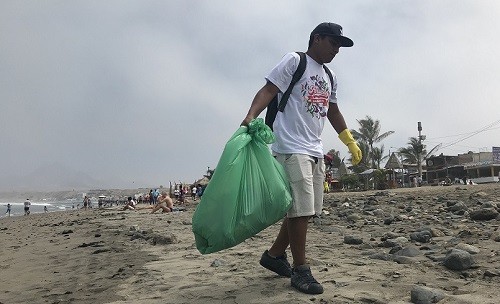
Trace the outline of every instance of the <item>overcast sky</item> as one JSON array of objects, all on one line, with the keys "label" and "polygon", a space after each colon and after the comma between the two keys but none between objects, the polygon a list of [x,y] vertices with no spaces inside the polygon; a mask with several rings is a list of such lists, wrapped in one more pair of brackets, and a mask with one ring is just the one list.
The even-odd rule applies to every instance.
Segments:
[{"label": "overcast sky", "polygon": [[[500,55],[500,1],[444,0],[405,1],[401,0],[297,1],[254,0],[250,1],[126,1],[39,1],[1,0],[0,5],[0,177],[25,176],[47,166],[58,166],[89,175],[100,181],[103,187],[152,187],[176,181],[191,182],[203,176],[208,166],[215,168],[225,144],[243,119],[257,90],[264,84],[264,77],[286,52],[306,49],[310,32],[320,22],[328,21],[342,24],[345,35],[354,40],[354,48],[342,48],[329,67],[337,74],[339,82],[339,106],[351,130],[359,127],[357,120],[369,116],[381,122],[382,132],[392,130],[396,132],[383,142],[386,154],[406,145],[409,137],[418,135],[416,122],[421,121],[428,149],[442,142],[440,153],[455,155],[469,151],[491,151],[491,146],[500,146]],[[348,153],[331,126],[326,125],[323,135],[325,150],[336,149],[345,157]]]}]

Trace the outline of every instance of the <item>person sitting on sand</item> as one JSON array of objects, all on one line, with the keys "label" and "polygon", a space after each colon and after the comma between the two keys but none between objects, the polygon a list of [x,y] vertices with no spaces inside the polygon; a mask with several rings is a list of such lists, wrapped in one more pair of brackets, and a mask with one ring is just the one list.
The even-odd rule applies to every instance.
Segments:
[{"label": "person sitting on sand", "polygon": [[123,211],[124,210],[136,210],[136,204],[137,204],[133,199],[133,198],[129,196],[127,200],[126,206],[125,204]]},{"label": "person sitting on sand", "polygon": [[173,201],[170,197],[168,193],[165,191],[164,190],[158,198],[158,201],[152,210],[151,213],[154,213],[160,209],[162,209],[164,213],[169,212],[171,212],[173,208]]}]

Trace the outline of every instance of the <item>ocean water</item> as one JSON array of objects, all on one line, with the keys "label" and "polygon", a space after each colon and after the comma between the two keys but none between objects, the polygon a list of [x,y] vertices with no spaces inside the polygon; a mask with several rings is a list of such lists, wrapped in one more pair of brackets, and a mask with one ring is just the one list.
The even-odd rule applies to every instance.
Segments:
[{"label": "ocean water", "polygon": [[[32,201],[30,208],[30,214],[40,213],[44,213],[44,206],[47,206],[47,212],[52,212],[65,211],[74,209],[76,210],[78,204],[82,205],[81,201],[69,200],[64,201]],[[6,213],[7,209],[7,204],[10,203],[11,205],[11,216],[20,216],[24,215],[24,202],[11,202],[8,201],[0,203],[0,218],[8,217],[9,215]],[[97,204],[95,202],[95,206],[93,207],[97,207]]]}]

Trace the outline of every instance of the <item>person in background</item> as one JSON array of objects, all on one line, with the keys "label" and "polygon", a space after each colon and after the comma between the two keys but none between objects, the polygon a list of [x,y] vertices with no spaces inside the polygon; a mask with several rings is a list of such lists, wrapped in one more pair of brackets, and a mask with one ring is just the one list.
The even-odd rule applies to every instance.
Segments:
[{"label": "person in background", "polygon": [[24,203],[24,215],[29,215],[30,213],[30,209],[31,203],[29,197]]},{"label": "person in background", "polygon": [[48,211],[48,210],[47,206],[44,206],[44,212],[47,213]]},{"label": "person in background", "polygon": [[168,193],[166,191],[162,191],[161,195],[159,196],[157,204],[154,207],[151,212],[152,213],[154,213],[160,209],[162,209],[164,213],[167,213],[172,211],[173,209],[173,201],[170,197]]},{"label": "person in background", "polygon": [[10,215],[9,216],[10,218],[11,212],[11,205],[9,202],[7,205],[7,209],[6,214]]},{"label": "person in background", "polygon": [[194,200],[192,201],[196,201],[196,196],[197,190],[196,186],[193,185],[192,189],[191,190],[191,198]]},{"label": "person in background", "polygon": [[83,208],[86,209],[88,208],[89,203],[89,199],[86,195],[83,200]]},{"label": "person in background", "polygon": [[123,209],[124,210],[136,210],[136,204],[137,204],[133,198],[129,196],[127,200],[127,202]]},{"label": "person in background", "polygon": [[[311,32],[306,57],[307,63],[304,73],[292,90],[286,107],[283,112],[278,111],[272,128],[277,140],[270,146],[278,162],[282,164],[289,179],[293,199],[291,207],[282,223],[281,228],[273,245],[263,253],[260,262],[262,266],[282,276],[290,277],[292,286],[303,293],[312,294],[323,294],[323,287],[313,276],[306,259],[306,237],[309,219],[315,215],[319,216],[322,212],[325,172],[324,153],[321,135],[325,123],[329,122],[339,135],[339,139],[347,146],[352,156],[351,164],[356,165],[362,160],[362,153],[350,132],[337,104],[337,78],[333,73],[331,78],[325,64],[331,62],[338,53],[341,47],[352,47],[353,41],[342,34],[342,26],[332,23],[321,23]],[[248,112],[241,125],[246,126],[266,108],[277,93],[280,100],[281,94],[287,90],[300,61],[300,56],[294,52],[285,55],[266,78],[266,83],[256,94]],[[293,261],[293,268],[289,263],[286,256],[286,250],[290,244]]]},{"label": "person in background", "polygon": [[201,198],[203,194],[204,188],[200,183],[197,188],[197,198],[198,196],[201,200]]},{"label": "person in background", "polygon": [[150,189],[149,196],[149,204],[152,205],[153,205],[154,201],[153,189]]},{"label": "person in background", "polygon": [[160,196],[160,193],[158,189],[154,189],[153,194],[153,205],[156,205],[158,201],[158,197]]},{"label": "person in background", "polygon": [[329,193],[330,191],[329,184],[327,180],[325,180],[324,183],[324,193]]},{"label": "person in background", "polygon": [[178,198],[176,202],[177,205],[177,203],[182,205],[186,203],[185,198],[185,189],[182,187],[182,183],[179,188],[179,193]]}]

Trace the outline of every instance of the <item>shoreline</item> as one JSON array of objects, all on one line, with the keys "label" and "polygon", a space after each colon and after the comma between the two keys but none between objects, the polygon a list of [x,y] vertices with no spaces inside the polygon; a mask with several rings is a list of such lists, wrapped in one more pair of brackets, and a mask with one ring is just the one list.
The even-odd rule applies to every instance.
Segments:
[{"label": "shoreline", "polygon": [[[433,288],[446,295],[440,303],[485,304],[496,303],[500,281],[500,219],[485,221],[473,221],[466,215],[453,214],[447,210],[449,203],[463,201],[471,211],[479,207],[479,203],[500,202],[500,185],[471,186],[427,187],[380,191],[332,193],[325,196],[325,210],[330,214],[323,216],[321,226],[311,223],[307,246],[308,261],[316,278],[325,288],[325,294],[313,296],[302,294],[290,287],[289,279],[279,277],[261,267],[258,262],[263,251],[272,244],[279,228],[279,223],[271,226],[235,247],[204,256],[197,251],[191,229],[191,220],[196,204],[187,204],[185,212],[149,214],[150,210],[124,211],[115,208],[46,213],[0,220],[0,303],[134,303],[145,304],[168,303],[350,303],[410,303],[410,293],[415,286]],[[460,243],[469,244],[479,251],[474,254],[475,266],[461,271],[451,271],[437,261]],[[407,239],[403,246],[417,251],[417,256],[393,259],[392,248],[381,246],[383,237],[389,234]],[[410,241],[410,234],[423,227],[431,227],[436,234],[428,244]],[[345,243],[345,236],[353,236],[362,240],[359,245]],[[396,220],[389,224],[384,224],[385,217],[392,214]],[[375,255],[386,259],[375,259]]]}]

